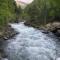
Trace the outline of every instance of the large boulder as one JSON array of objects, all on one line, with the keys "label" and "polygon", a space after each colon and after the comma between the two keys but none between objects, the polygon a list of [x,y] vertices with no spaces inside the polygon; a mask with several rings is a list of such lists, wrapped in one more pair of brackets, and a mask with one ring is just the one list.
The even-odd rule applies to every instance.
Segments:
[{"label": "large boulder", "polygon": [[50,23],[45,26],[45,29],[52,32],[57,36],[60,37],[60,22],[52,22],[54,23]]}]

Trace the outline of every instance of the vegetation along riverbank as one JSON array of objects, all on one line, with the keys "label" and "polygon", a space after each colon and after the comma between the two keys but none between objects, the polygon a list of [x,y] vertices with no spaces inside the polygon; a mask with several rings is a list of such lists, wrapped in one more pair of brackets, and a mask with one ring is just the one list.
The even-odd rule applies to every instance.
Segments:
[{"label": "vegetation along riverbank", "polygon": [[18,7],[16,4],[17,3],[13,0],[0,0],[0,41],[4,40],[4,41],[9,39],[10,38],[11,38],[18,33],[15,31],[14,32],[14,28],[13,30],[10,25],[7,24],[10,23],[15,23],[13,22],[17,23],[21,21],[26,21],[25,24],[25,25],[32,26],[39,29],[43,29],[47,31],[53,32],[56,36],[60,37],[60,1],[58,0],[35,0],[30,4],[29,4],[24,8],[26,9],[21,9],[21,6]]}]

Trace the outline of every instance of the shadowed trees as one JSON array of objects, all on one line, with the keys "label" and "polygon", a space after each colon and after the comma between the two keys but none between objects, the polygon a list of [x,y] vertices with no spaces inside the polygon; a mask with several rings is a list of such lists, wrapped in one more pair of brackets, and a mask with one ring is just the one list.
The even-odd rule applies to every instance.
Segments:
[{"label": "shadowed trees", "polygon": [[[26,7],[24,11],[25,11],[25,14],[29,16],[29,19],[27,20],[38,23],[39,24],[45,24],[49,22],[58,21],[60,21],[60,9],[59,4],[60,6],[60,1],[54,0],[34,0],[34,2],[33,2],[29,5]],[[27,19],[27,18],[26,17],[26,19]]]}]

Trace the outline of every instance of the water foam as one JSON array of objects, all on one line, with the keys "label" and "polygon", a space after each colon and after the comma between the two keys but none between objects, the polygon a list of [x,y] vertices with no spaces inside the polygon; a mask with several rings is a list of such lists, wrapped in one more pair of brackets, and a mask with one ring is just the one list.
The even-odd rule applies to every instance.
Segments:
[{"label": "water foam", "polygon": [[20,33],[14,38],[10,40],[8,40],[8,43],[5,49],[5,50],[8,55],[8,59],[11,60],[55,60],[56,58],[56,43],[55,43],[53,38],[49,37],[43,33],[39,30],[32,28],[34,27],[29,27],[25,26],[23,22],[20,23],[16,24],[18,23],[12,24],[11,23],[12,28],[13,28]]}]

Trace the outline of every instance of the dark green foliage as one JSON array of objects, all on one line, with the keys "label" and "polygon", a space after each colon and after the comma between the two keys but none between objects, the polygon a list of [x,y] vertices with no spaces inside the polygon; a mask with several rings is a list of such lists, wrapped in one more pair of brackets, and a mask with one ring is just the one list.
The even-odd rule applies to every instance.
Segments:
[{"label": "dark green foliage", "polygon": [[15,4],[14,0],[0,0],[0,28],[3,26],[7,25],[7,24],[10,20],[14,20],[15,18],[15,14],[16,16],[15,11],[15,7],[14,2]]},{"label": "dark green foliage", "polygon": [[15,10],[16,16],[16,20],[18,20],[22,17],[19,16],[22,14],[22,10],[21,7],[17,7],[17,5]]},{"label": "dark green foliage", "polygon": [[41,24],[45,24],[49,22],[58,21],[60,21],[60,1],[54,0],[34,0],[34,2],[26,7],[25,10],[25,12],[28,16],[29,14],[30,19],[29,17],[29,20],[33,20],[31,21],[39,24],[40,23]]},{"label": "dark green foliage", "polygon": [[34,0],[34,2],[33,2],[29,5],[23,10],[22,11],[21,7],[17,7],[15,1],[13,0],[0,0],[0,28],[3,26],[7,25],[8,22],[15,21],[21,19],[27,20],[33,22],[34,22],[34,23],[39,25],[40,24],[45,24],[49,22],[58,21],[56,20],[60,21],[60,1],[58,0]]}]

